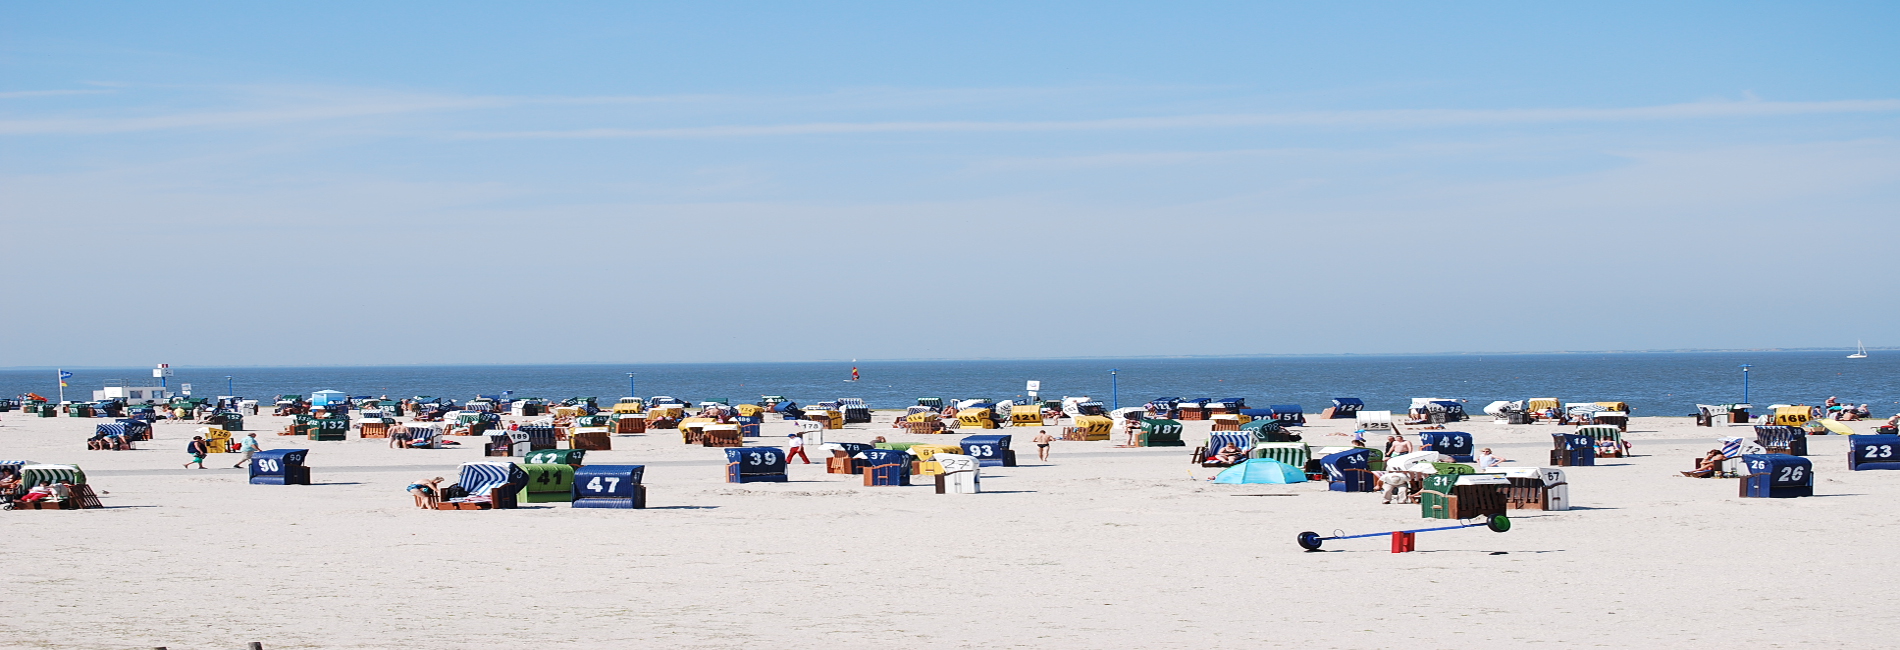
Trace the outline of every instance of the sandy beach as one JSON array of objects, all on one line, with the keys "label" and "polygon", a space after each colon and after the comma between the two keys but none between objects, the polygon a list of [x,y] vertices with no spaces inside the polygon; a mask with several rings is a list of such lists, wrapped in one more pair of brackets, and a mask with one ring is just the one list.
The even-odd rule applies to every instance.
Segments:
[{"label": "sandy beach", "polygon": [[[566,504],[527,504],[513,511],[438,512],[415,510],[403,486],[481,458],[476,437],[457,450],[390,449],[382,439],[317,442],[275,435],[287,418],[249,417],[267,448],[309,448],[315,486],[249,486],[234,454],[211,455],[208,470],[180,469],[194,424],[161,424],[139,451],[85,451],[84,439],[101,419],[30,418],[14,412],[0,418],[0,457],[82,465],[107,509],[4,512],[10,578],[0,644],[7,647],[168,648],[333,648],[874,647],[1115,647],[1119,648],[1633,646],[1879,646],[1898,616],[1861,603],[1900,569],[1891,504],[1900,473],[1846,471],[1844,437],[1811,437],[1815,498],[1740,499],[1734,481],[1677,476],[1721,435],[1748,435],[1746,427],[1697,428],[1689,418],[1635,417],[1630,430],[1636,456],[1568,470],[1574,511],[1513,511],[1514,529],[1502,535],[1479,529],[1420,534],[1417,553],[1391,554],[1385,538],[1330,542],[1325,553],[1303,553],[1293,541],[1299,531],[1362,533],[1431,526],[1415,505],[1382,505],[1377,494],[1327,492],[1324,485],[1213,485],[1185,448],[1116,449],[1111,442],[1057,442],[1049,465],[1035,461],[1030,428],[1012,428],[1022,467],[985,469],[984,495],[935,495],[930,487],[863,487],[858,479],[795,463],[788,484],[724,484],[722,450],[682,445],[673,430],[614,438],[614,451],[588,453],[588,463],[646,463],[648,510],[574,510]],[[1521,466],[1543,466],[1554,425],[1508,426],[1481,419],[1456,426]],[[962,435],[907,436],[881,411],[876,422],[827,433],[830,440],[954,440]],[[1304,430],[1309,443],[1344,443],[1349,421],[1315,421]],[[789,423],[771,421],[762,442],[782,445]],[[1186,441],[1205,440],[1208,422],[1190,422]]]}]

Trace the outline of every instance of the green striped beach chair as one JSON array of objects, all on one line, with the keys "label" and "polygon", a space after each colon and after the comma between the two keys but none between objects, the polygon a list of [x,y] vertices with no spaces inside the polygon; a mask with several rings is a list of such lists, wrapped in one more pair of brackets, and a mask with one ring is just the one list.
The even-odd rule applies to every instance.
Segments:
[{"label": "green striped beach chair", "polygon": [[[1620,429],[1613,425],[1580,426],[1576,432],[1580,435],[1586,435],[1598,442],[1601,450],[1600,443],[1605,440],[1612,440],[1615,444],[1615,452],[1609,456],[1619,458],[1627,456],[1627,447],[1622,438]],[[1598,457],[1602,457],[1601,452]]]},{"label": "green striped beach chair", "polygon": [[1287,464],[1297,468],[1305,468],[1309,457],[1308,447],[1305,443],[1295,442],[1279,442],[1275,443],[1258,443],[1250,454],[1250,458],[1270,458]]}]

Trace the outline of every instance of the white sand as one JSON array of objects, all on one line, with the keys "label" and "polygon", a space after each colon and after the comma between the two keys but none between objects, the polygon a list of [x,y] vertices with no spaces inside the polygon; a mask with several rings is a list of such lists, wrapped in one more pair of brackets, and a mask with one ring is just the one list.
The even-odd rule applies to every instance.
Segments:
[{"label": "white sand", "polygon": [[[674,431],[615,438],[616,451],[589,453],[591,463],[649,463],[650,510],[614,511],[535,503],[514,511],[416,511],[402,487],[481,457],[476,437],[460,450],[394,450],[378,439],[318,443],[266,434],[266,447],[308,447],[317,486],[251,486],[240,469],[180,470],[193,425],[163,423],[139,452],[85,451],[83,440],[100,420],[26,418],[16,411],[0,418],[0,457],[83,465],[108,510],[3,512],[8,584],[0,592],[0,644],[6,647],[235,648],[259,640],[268,648],[605,648],[657,642],[676,647],[1407,647],[1774,645],[1794,646],[1887,645],[1897,619],[1882,598],[1900,566],[1893,499],[1900,472],[1846,472],[1844,438],[1812,437],[1817,498],[1739,499],[1735,481],[1676,477],[1720,435],[1747,435],[1747,428],[1695,428],[1687,418],[1638,418],[1631,431],[1638,457],[1570,471],[1573,512],[1516,512],[1514,529],[1502,535],[1479,529],[1420,534],[1417,553],[1390,554],[1386,538],[1330,542],[1326,553],[1302,553],[1292,539],[1301,530],[1359,533],[1431,526],[1415,506],[1381,505],[1376,494],[1328,493],[1322,485],[1216,486],[1183,448],[1117,449],[1110,443],[1057,442],[1053,466],[1036,463],[1029,428],[1012,429],[1023,467],[987,470],[984,495],[935,495],[928,486],[864,488],[858,477],[824,474],[823,465],[793,466],[790,484],[723,484],[723,450],[683,446]],[[1544,465],[1553,426],[1499,426],[1483,421],[1456,426],[1523,465]],[[833,440],[917,440],[880,423],[829,433]],[[1349,426],[1321,421],[1307,428],[1309,442],[1338,441]],[[284,419],[254,416],[249,427],[274,432]],[[1204,440],[1207,423],[1191,423],[1187,440]]]}]

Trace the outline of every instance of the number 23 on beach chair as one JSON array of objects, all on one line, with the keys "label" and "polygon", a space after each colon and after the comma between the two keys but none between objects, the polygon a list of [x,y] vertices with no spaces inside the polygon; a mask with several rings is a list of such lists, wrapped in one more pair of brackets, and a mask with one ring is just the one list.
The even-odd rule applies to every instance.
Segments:
[{"label": "number 23 on beach chair", "polygon": [[774,447],[738,447],[725,449],[727,460],[727,482],[732,483],[765,482],[788,482],[786,471],[786,460],[784,451]]},{"label": "number 23 on beach chair", "polygon": [[1900,470],[1900,435],[1851,435],[1849,439],[1849,471],[1880,470]]}]

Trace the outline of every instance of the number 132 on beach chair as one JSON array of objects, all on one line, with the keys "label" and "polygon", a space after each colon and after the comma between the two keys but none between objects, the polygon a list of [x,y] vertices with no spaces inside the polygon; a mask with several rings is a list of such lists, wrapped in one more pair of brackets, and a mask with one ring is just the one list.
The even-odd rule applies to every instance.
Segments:
[{"label": "number 132 on beach chair", "polygon": [[765,482],[787,482],[786,459],[783,450],[773,447],[739,447],[725,449],[727,457],[727,482],[732,483]]},{"label": "number 132 on beach chair", "polygon": [[591,465],[578,468],[574,474],[572,507],[579,508],[642,509],[646,507],[646,489],[642,482],[644,471],[644,465]]}]

